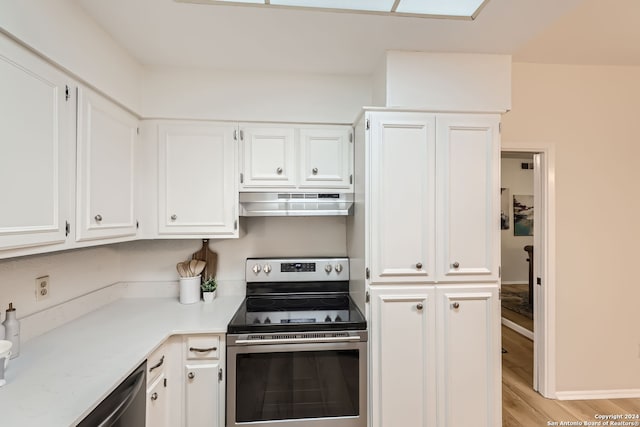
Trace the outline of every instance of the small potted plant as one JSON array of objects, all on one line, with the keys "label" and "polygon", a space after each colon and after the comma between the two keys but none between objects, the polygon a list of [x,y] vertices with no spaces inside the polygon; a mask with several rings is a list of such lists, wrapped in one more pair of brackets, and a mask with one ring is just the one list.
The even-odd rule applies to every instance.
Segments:
[{"label": "small potted plant", "polygon": [[212,302],[216,295],[217,283],[215,277],[210,276],[202,282],[201,287],[203,294],[203,298],[206,303]]}]

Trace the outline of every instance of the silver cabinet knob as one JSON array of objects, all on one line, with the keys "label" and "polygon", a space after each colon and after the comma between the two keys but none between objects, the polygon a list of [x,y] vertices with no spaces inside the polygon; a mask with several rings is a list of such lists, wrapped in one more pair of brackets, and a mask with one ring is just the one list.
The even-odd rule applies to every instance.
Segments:
[{"label": "silver cabinet knob", "polygon": [[278,175],[282,174],[283,170],[281,167],[278,167],[276,170],[276,171]]},{"label": "silver cabinet knob", "polygon": [[454,302],[452,305],[452,306],[454,309],[458,309],[460,306],[461,305],[457,302]]},{"label": "silver cabinet knob", "polygon": [[330,273],[332,270],[332,266],[329,264],[328,263],[325,267],[325,271],[328,273]]},{"label": "silver cabinet knob", "polygon": [[421,270],[423,266],[423,264],[419,262],[416,265],[416,269]]},{"label": "silver cabinet knob", "polygon": [[459,268],[460,265],[459,262],[454,262],[452,265],[452,267],[456,269]]},{"label": "silver cabinet knob", "polygon": [[313,175],[317,175],[318,171],[318,168],[313,168],[312,171]]},{"label": "silver cabinet knob", "polygon": [[100,214],[99,214],[94,217],[96,221],[97,222],[103,221],[102,220],[103,218],[102,217]]},{"label": "silver cabinet knob", "polygon": [[341,273],[343,269],[342,265],[340,264],[336,264],[335,269],[335,270],[337,273]]},{"label": "silver cabinet knob", "polygon": [[174,214],[172,215],[171,215],[170,219],[173,221],[177,220],[177,216],[178,215]]},{"label": "silver cabinet knob", "polygon": [[260,264],[255,264],[252,268],[252,270],[256,275],[259,274],[262,268],[261,268]]},{"label": "silver cabinet knob", "polygon": [[418,303],[416,306],[417,310],[421,310],[423,309],[423,305],[422,303]]},{"label": "silver cabinet knob", "polygon": [[151,396],[151,400],[154,401],[158,399],[158,395],[157,392],[154,392]]},{"label": "silver cabinet knob", "polygon": [[270,265],[268,264],[263,267],[263,271],[267,274],[269,274],[270,273],[272,269]]},{"label": "silver cabinet knob", "polygon": [[195,374],[193,372],[189,372],[188,377],[189,379],[193,379],[195,378]]}]

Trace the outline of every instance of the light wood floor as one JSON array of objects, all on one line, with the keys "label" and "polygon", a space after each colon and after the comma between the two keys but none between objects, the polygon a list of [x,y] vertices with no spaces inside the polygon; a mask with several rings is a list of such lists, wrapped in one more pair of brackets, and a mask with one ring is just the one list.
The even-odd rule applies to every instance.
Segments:
[{"label": "light wood floor", "polygon": [[502,307],[501,312],[501,316],[521,326],[530,331],[534,331],[533,323],[533,319],[529,319],[529,318],[523,315],[508,309]]},{"label": "light wood floor", "polygon": [[599,421],[594,418],[596,414],[611,415],[640,414],[640,399],[589,400],[571,401],[549,400],[532,390],[533,364],[533,342],[510,329],[502,326],[502,345],[508,352],[503,355],[502,383],[503,387],[503,427],[532,427],[553,425],[548,423],[566,421]]}]

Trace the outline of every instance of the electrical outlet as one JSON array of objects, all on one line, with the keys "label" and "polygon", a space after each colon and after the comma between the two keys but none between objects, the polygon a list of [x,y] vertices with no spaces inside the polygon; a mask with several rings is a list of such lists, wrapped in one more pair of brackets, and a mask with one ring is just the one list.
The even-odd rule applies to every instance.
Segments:
[{"label": "electrical outlet", "polygon": [[36,281],[36,287],[35,291],[36,295],[36,301],[40,301],[48,298],[50,293],[50,280],[49,276],[44,276],[42,277],[36,278],[35,283]]}]

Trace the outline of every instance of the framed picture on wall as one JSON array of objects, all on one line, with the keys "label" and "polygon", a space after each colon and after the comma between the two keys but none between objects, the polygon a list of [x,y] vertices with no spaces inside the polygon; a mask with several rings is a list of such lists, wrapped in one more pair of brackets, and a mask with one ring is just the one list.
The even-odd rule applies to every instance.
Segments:
[{"label": "framed picture on wall", "polygon": [[534,210],[533,201],[533,195],[514,195],[513,200],[514,234],[514,236],[533,236],[533,208]]},{"label": "framed picture on wall", "polygon": [[507,230],[510,228],[509,207],[509,188],[501,188],[501,230]]}]

